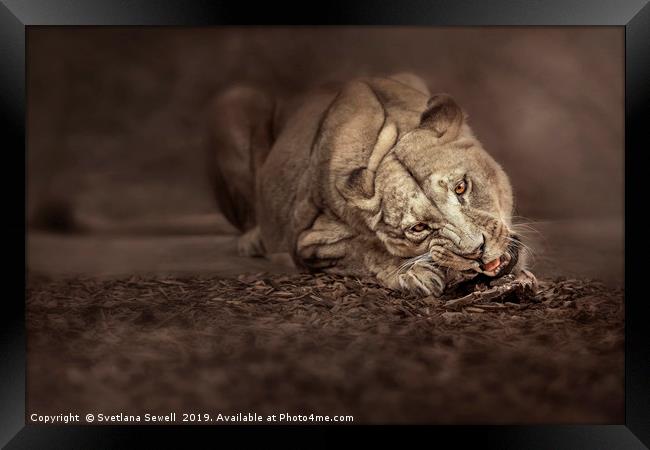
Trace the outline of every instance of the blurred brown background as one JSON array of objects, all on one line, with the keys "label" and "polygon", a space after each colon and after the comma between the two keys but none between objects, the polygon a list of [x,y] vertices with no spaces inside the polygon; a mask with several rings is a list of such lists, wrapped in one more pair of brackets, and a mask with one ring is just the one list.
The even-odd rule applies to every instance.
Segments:
[{"label": "blurred brown background", "polygon": [[[329,27],[312,28],[117,28],[31,27],[28,32],[28,214],[51,193],[71,200],[79,211],[118,219],[214,212],[204,166],[205,116],[211,96],[234,81],[248,81],[281,95],[298,92],[325,81],[410,70],[424,77],[433,92],[451,93],[469,114],[472,126],[485,147],[509,172],[516,192],[517,214],[543,221],[571,221],[570,229],[585,236],[585,245],[600,245],[605,253],[622,252],[624,113],[624,29],[615,27],[439,28]],[[607,256],[599,263],[592,257],[580,259],[611,267],[611,259]],[[566,234],[564,229],[551,231],[551,240]]]},{"label": "blurred brown background", "polygon": [[197,29],[41,28],[29,30],[29,149],[29,205],[47,190],[59,190],[75,197],[78,207],[109,214],[182,213],[212,210],[212,203],[203,172],[204,111],[213,94],[235,80],[248,80],[278,93],[295,92],[327,80],[411,70],[425,77],[433,92],[447,92],[455,96],[468,113],[479,138],[513,178],[520,214],[533,217],[618,216],[622,215],[623,173],[623,31],[615,28],[305,28],[286,29],[258,28]]},{"label": "blurred brown background", "polygon": [[281,95],[294,94],[325,81],[410,70],[425,78],[433,92],[450,92],[466,110],[476,134],[512,177],[519,214],[534,219],[540,251],[533,267],[545,294],[534,303],[489,303],[461,310],[430,298],[405,300],[370,285],[309,275],[257,274],[291,270],[276,260],[237,257],[235,236],[217,232],[200,235],[65,233],[28,229],[28,411],[44,414],[91,410],[116,413],[187,411],[314,412],[320,414],[353,414],[359,423],[620,423],[624,417],[623,291],[583,280],[594,277],[616,285],[623,281],[623,210],[624,36],[622,28],[174,28],[28,28],[28,213],[47,197],[64,197],[84,216],[109,218],[118,223],[211,213],[218,223],[204,165],[206,111],[214,93],[236,81],[248,81]]}]

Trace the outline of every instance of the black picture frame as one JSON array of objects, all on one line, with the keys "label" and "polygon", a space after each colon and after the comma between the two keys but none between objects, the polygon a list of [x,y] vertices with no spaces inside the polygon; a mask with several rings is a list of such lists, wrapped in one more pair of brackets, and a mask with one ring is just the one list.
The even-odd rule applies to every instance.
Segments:
[{"label": "black picture frame", "polygon": [[[26,74],[26,28],[32,26],[123,25],[128,26],[311,25],[522,26],[621,26],[625,28],[625,302],[625,423],[608,425],[466,426],[401,427],[391,436],[392,427],[364,427],[374,439],[404,445],[406,439],[416,437],[430,443],[453,442],[455,447],[471,444],[484,447],[558,449],[596,448],[609,449],[647,448],[650,443],[650,343],[647,330],[648,310],[641,282],[644,276],[643,215],[643,151],[650,147],[650,134],[646,120],[650,102],[650,7],[647,0],[579,0],[527,1],[505,0],[423,1],[339,1],[298,4],[269,2],[251,5],[246,2],[202,1],[148,1],[116,2],[108,0],[0,0],[0,118],[5,166],[3,183],[6,278],[1,315],[3,319],[0,358],[2,362],[0,443],[10,448],[119,448],[128,445],[152,445],[152,439],[162,436],[162,446],[187,446],[189,434],[228,433],[240,441],[254,435],[275,436],[280,427],[239,427],[49,426],[25,425],[25,290],[26,264],[25,222]],[[316,430],[319,438],[309,437],[310,445],[336,445],[343,440],[329,437],[330,428],[305,426],[290,429],[299,433]],[[352,432],[352,427],[344,427],[338,431]]]}]

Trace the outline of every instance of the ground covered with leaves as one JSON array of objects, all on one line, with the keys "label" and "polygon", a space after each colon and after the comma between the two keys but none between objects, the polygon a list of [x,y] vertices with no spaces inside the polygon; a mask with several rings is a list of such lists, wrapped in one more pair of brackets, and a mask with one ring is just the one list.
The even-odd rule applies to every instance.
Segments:
[{"label": "ground covered with leaves", "polygon": [[475,286],[476,292],[452,293],[442,299],[399,295],[368,281],[324,275],[275,275],[260,273],[231,278],[137,278],[105,280],[29,278],[27,294],[28,354],[28,413],[49,414],[67,413],[142,414],[191,413],[225,413],[353,415],[355,423],[618,423],[624,420],[624,332],[623,291],[593,281],[568,279],[541,280],[536,291],[498,291],[488,286]]}]

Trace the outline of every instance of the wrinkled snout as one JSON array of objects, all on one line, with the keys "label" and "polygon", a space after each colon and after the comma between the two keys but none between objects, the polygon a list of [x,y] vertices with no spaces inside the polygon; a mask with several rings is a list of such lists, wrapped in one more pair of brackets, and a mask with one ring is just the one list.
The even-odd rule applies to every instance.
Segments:
[{"label": "wrinkled snout", "polygon": [[486,236],[481,232],[471,233],[456,232],[449,227],[445,227],[440,231],[440,236],[449,240],[453,244],[450,249],[454,253],[463,258],[480,261],[483,257],[485,252],[486,242]]},{"label": "wrinkled snout", "polygon": [[[485,237],[482,233],[481,237],[472,239],[470,241],[465,247],[472,248],[472,250],[468,252],[460,255],[468,259],[481,260],[485,252],[485,246],[486,242]],[[475,245],[475,247],[471,247]]]}]

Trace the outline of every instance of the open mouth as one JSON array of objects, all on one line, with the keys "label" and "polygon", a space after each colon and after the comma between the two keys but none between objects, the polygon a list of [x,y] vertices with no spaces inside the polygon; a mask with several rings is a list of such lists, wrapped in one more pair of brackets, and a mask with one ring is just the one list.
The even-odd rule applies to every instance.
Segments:
[{"label": "open mouth", "polygon": [[512,258],[509,253],[505,253],[498,258],[497,258],[487,263],[481,264],[480,268],[482,273],[488,276],[492,277],[496,276],[504,269],[508,266]]}]

